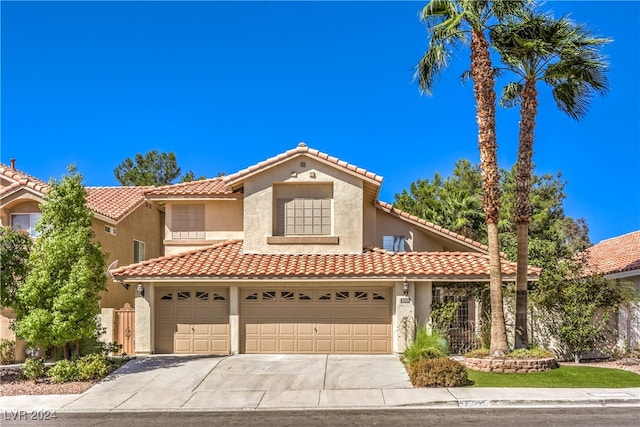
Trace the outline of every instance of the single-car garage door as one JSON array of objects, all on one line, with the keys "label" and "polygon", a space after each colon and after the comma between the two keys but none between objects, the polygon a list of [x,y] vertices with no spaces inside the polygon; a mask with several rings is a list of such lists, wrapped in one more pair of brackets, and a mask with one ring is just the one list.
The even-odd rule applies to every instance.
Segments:
[{"label": "single-car garage door", "polygon": [[346,288],[337,289],[241,289],[241,351],[247,353],[318,353],[389,354],[392,350],[391,308],[391,290],[387,288]]},{"label": "single-car garage door", "polygon": [[158,288],[156,292],[155,345],[157,353],[206,354],[229,354],[230,350],[229,327],[229,300],[228,289],[222,288],[194,288],[190,289],[180,288]]}]

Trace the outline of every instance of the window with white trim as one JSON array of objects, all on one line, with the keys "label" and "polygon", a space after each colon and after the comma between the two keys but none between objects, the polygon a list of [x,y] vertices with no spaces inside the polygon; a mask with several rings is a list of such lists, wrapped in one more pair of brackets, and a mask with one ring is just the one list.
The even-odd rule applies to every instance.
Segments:
[{"label": "window with white trim", "polygon": [[204,214],[204,204],[178,204],[172,206],[172,220],[171,226],[173,239],[205,239]]},{"label": "window with white trim", "polygon": [[145,251],[145,243],[141,241],[134,240],[134,258],[133,262],[136,263],[141,262],[146,260]]},{"label": "window with white trim", "polygon": [[11,215],[11,225],[14,230],[23,230],[29,233],[30,237],[37,237],[37,233],[35,228],[36,222],[41,218],[41,213],[40,212],[36,213],[20,213]]}]

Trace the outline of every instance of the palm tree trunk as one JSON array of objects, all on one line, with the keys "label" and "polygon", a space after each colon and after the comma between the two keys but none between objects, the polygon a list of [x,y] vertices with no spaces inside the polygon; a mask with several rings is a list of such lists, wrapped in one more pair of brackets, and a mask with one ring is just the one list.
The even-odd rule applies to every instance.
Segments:
[{"label": "palm tree trunk", "polygon": [[527,326],[528,306],[527,286],[528,254],[528,231],[531,214],[530,196],[531,186],[532,162],[535,120],[537,112],[537,92],[535,79],[529,79],[525,83],[522,93],[522,98],[520,128],[516,177],[516,207],[515,218],[517,239],[516,303],[514,348],[527,348],[529,343]]},{"label": "palm tree trunk", "polygon": [[497,153],[494,78],[488,43],[484,33],[480,30],[473,30],[471,40],[471,71],[474,84],[474,94],[476,102],[477,118],[479,134],[478,141],[483,179],[483,208],[485,212],[488,232],[489,261],[490,267],[491,333],[490,355],[495,356],[504,356],[508,351],[503,305],[500,253],[498,234],[499,206],[500,197],[499,186],[499,171],[497,163]]}]

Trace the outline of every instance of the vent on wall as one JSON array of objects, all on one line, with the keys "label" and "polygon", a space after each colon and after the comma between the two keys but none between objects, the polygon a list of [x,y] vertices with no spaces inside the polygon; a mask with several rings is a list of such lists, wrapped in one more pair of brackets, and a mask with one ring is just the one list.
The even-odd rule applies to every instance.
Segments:
[{"label": "vent on wall", "polygon": [[104,227],[105,232],[107,233],[115,236],[116,234],[116,228],[111,226],[108,226],[108,225]]}]

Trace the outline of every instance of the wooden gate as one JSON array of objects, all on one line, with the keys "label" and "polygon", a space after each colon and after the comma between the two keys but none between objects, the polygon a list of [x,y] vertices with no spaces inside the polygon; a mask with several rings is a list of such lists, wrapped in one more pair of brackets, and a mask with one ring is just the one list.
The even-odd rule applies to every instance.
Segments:
[{"label": "wooden gate", "polygon": [[135,337],[135,310],[131,307],[129,303],[125,303],[124,307],[116,311],[117,315],[117,343],[122,345],[122,352],[130,355],[135,353],[134,341]]}]

